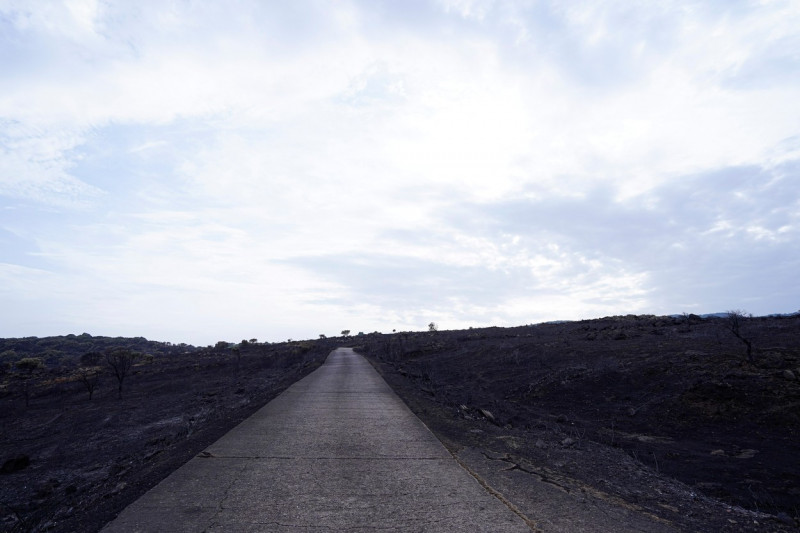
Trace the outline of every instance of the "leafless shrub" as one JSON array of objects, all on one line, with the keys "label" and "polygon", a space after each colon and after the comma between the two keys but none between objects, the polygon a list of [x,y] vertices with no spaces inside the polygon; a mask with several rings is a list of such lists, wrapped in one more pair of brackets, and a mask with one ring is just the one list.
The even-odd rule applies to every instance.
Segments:
[{"label": "leafless shrub", "polygon": [[753,353],[753,349],[751,340],[742,334],[742,327],[747,318],[752,318],[752,315],[748,314],[745,311],[738,309],[727,311],[724,319],[726,328],[735,336],[746,345],[747,351],[747,359],[751,364],[755,364]]},{"label": "leafless shrub", "polygon": [[84,368],[79,368],[78,373],[79,379],[86,389],[90,400],[92,400],[93,394],[100,382],[100,373],[98,369],[94,368]]},{"label": "leafless shrub", "polygon": [[19,385],[19,389],[25,400],[26,407],[28,407],[34,388],[34,374],[44,368],[44,364],[40,358],[25,357],[16,362],[15,365],[18,370],[24,373],[24,375]]},{"label": "leafless shrub", "polygon": [[107,351],[105,355],[105,359],[118,383],[118,398],[121,399],[124,380],[131,370],[136,354],[128,349],[120,348]]}]

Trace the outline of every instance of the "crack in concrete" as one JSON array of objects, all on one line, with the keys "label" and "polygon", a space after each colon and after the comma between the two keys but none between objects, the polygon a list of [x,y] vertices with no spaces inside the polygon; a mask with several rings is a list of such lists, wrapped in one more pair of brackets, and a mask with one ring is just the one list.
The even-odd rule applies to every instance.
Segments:
[{"label": "crack in concrete", "polygon": [[218,455],[204,452],[196,457],[210,459],[252,459],[257,460],[266,459],[289,460],[328,460],[337,461],[341,460],[398,461],[407,461],[411,460],[418,461],[435,461],[446,462],[450,459],[441,457],[342,457],[320,456],[269,456],[247,455]]},{"label": "crack in concrete", "polygon": [[[575,484],[585,496],[591,495],[594,499],[612,503],[618,506],[640,514],[658,522],[672,526],[674,526],[673,522],[663,518],[634,503],[629,502],[617,496],[605,492],[571,479],[567,478]],[[491,457],[485,452],[481,450],[481,454],[488,460],[510,463],[512,466],[502,470],[507,472],[518,470],[537,477],[541,481],[550,484],[568,494],[573,494],[569,488],[560,484],[546,475],[526,468],[515,462],[507,453],[498,458]],[[596,501],[591,502],[607,516],[608,514],[599,505]]]},{"label": "crack in concrete", "polygon": [[380,526],[364,526],[346,527],[319,525],[303,525],[279,522],[275,521],[261,522],[254,522],[253,525],[280,527],[302,529],[332,530],[337,531],[357,531],[361,530],[378,531],[405,531],[409,525],[419,526],[421,522],[427,525],[432,525],[439,524],[442,520],[432,520],[428,521],[422,520],[409,520],[403,523],[384,527]]},{"label": "crack in concrete", "polygon": [[552,485],[568,494],[572,493],[570,488],[561,484],[544,473],[531,470],[522,466],[518,463],[514,461],[506,454],[499,458],[490,457],[487,453],[482,451],[482,455],[488,460],[495,461],[500,461],[508,463],[512,466],[503,470],[508,472],[516,470],[519,470],[523,472],[536,477],[542,482]]},{"label": "crack in concrete", "polygon": [[454,459],[458,464],[478,482],[480,486],[490,494],[499,500],[515,514],[522,519],[531,530],[536,533],[545,533],[535,524],[537,523],[522,512],[514,503],[509,500],[501,493],[489,485],[487,481],[482,478],[478,473],[473,470],[454,453],[451,453]]},{"label": "crack in concrete", "polygon": [[217,521],[219,516],[225,509],[225,503],[229,496],[230,492],[234,485],[239,480],[239,476],[243,474],[248,465],[244,463],[233,477],[231,481],[225,489],[221,498],[213,515],[209,518],[208,525],[203,529],[203,533],[207,533],[209,529],[220,525]]}]

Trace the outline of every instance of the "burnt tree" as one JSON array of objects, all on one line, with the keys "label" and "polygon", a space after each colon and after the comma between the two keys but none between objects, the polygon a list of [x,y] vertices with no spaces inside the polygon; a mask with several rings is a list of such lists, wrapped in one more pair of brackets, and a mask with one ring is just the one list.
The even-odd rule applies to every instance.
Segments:
[{"label": "burnt tree", "polygon": [[90,400],[92,400],[93,394],[98,385],[99,385],[100,379],[99,371],[97,369],[85,368],[78,369],[78,375],[80,380],[86,389]]},{"label": "burnt tree", "polygon": [[751,364],[755,364],[753,353],[753,349],[751,340],[742,334],[742,326],[744,321],[752,316],[741,310],[731,310],[726,312],[725,319],[726,328],[737,338],[746,345],[747,353],[747,359]]},{"label": "burnt tree", "polygon": [[132,367],[136,354],[128,349],[118,348],[119,349],[110,350],[105,353],[105,359],[118,383],[118,398],[121,399],[124,379],[129,373]]}]

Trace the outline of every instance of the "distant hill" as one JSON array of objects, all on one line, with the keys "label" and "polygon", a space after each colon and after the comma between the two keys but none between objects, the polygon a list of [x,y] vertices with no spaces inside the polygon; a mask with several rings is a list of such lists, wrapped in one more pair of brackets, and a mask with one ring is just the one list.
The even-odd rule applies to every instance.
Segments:
[{"label": "distant hill", "polygon": [[155,355],[164,355],[172,353],[184,353],[201,349],[185,344],[174,344],[167,342],[152,341],[142,337],[127,338],[117,337],[93,336],[87,333],[77,335],[72,334],[63,336],[11,338],[0,338],[0,365],[13,363],[23,358],[30,357],[40,358],[47,367],[77,365],[82,355],[89,353],[101,353],[114,348],[125,348],[139,352]]}]

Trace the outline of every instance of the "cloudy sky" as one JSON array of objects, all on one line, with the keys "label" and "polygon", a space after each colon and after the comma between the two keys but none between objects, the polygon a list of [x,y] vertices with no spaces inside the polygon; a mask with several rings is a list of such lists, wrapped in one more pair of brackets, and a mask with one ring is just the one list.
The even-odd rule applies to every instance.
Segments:
[{"label": "cloudy sky", "polygon": [[707,313],[739,307],[756,315],[800,309],[800,10],[797,0],[670,2],[520,0],[182,1],[0,0],[0,337],[78,333],[133,336],[196,344],[247,338],[276,341],[362,331],[423,330],[431,320],[447,329],[629,314]]}]

